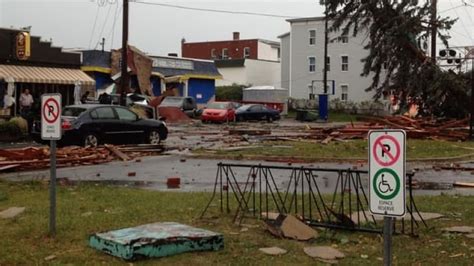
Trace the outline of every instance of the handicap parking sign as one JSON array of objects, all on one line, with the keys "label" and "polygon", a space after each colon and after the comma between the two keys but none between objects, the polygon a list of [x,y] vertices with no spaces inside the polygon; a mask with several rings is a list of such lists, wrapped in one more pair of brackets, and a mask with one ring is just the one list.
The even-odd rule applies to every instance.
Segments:
[{"label": "handicap parking sign", "polygon": [[406,182],[405,177],[405,153],[406,133],[402,130],[374,130],[369,132],[369,209],[372,214],[395,217],[401,217],[405,215],[405,197],[406,191],[405,186]]}]

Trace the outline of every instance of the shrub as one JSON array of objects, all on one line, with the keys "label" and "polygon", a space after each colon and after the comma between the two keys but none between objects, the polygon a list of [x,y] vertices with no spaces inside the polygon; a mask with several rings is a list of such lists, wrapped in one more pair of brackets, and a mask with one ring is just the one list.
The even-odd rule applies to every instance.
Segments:
[{"label": "shrub", "polygon": [[27,134],[28,132],[28,123],[24,118],[20,117],[15,117],[11,119],[10,122],[16,124],[20,130],[23,134]]},{"label": "shrub", "polygon": [[11,120],[9,121],[0,123],[0,134],[13,136],[17,136],[22,135],[22,132],[20,128],[16,122]]},{"label": "shrub", "polygon": [[243,89],[249,86],[241,85],[234,84],[230,86],[222,86],[216,87],[215,97],[216,101],[241,101],[243,96]]}]

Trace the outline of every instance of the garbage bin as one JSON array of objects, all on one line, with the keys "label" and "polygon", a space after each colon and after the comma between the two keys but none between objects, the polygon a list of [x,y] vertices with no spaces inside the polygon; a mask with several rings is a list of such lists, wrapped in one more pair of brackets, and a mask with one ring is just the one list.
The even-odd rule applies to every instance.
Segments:
[{"label": "garbage bin", "polygon": [[307,110],[299,109],[297,109],[296,112],[296,120],[299,121],[305,121],[306,119],[307,114]]},{"label": "garbage bin", "polygon": [[326,94],[320,94],[318,95],[319,101],[319,118],[325,121],[329,120],[328,119],[328,95]]}]

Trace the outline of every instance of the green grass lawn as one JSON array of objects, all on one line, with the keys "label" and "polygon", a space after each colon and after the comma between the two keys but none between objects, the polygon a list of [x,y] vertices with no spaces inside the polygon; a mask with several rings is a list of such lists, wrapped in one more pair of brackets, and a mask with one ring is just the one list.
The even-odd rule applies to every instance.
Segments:
[{"label": "green grass lawn", "polygon": [[[223,156],[237,158],[270,157],[280,158],[284,157],[289,158],[299,158],[309,160],[328,159],[344,159],[348,158],[359,159],[367,159],[368,145],[366,140],[351,140],[343,142],[332,141],[328,144],[310,143],[303,140],[302,142],[292,141],[277,141],[265,142],[258,145],[261,147],[232,151],[218,150],[215,154],[219,156]],[[455,142],[427,140],[408,140],[407,145],[407,159],[435,159],[460,156],[474,154],[474,142]],[[196,150],[196,154],[206,154],[206,150]]]},{"label": "green grass lawn", "polygon": [[[366,233],[352,233],[340,231],[320,231],[321,237],[312,243],[276,238],[265,231],[258,220],[246,219],[244,223],[261,225],[242,233],[239,227],[231,223],[232,215],[219,216],[215,205],[211,210],[210,216],[216,217],[203,220],[197,218],[211,195],[206,193],[159,192],[129,188],[119,188],[107,186],[94,186],[60,187],[58,191],[58,204],[57,235],[55,239],[47,238],[48,222],[48,191],[46,185],[41,183],[12,183],[0,181],[0,210],[15,206],[25,206],[27,211],[13,219],[0,220],[0,265],[9,265],[22,264],[29,265],[50,263],[79,265],[88,264],[126,264],[122,261],[87,247],[87,240],[89,235],[96,232],[133,226],[154,222],[175,221],[223,233],[225,240],[225,249],[215,252],[189,253],[165,258],[139,261],[134,264],[197,265],[287,265],[292,264],[315,265],[316,261],[306,256],[303,251],[304,247],[314,245],[332,245],[346,254],[346,258],[341,261],[341,265],[380,265],[382,254],[382,240],[379,235]],[[444,234],[439,229],[445,226],[456,225],[467,225],[474,226],[474,197],[450,196],[443,195],[434,197],[417,197],[417,204],[422,211],[435,211],[447,215],[444,219],[428,222],[436,228],[429,230],[422,230],[419,239],[402,235],[394,236],[394,263],[402,265],[423,263],[425,265],[471,265],[474,260],[474,239],[469,239],[462,235]],[[278,246],[289,251],[286,255],[275,257],[268,256],[258,252],[259,247]],[[48,262],[43,259],[51,255],[57,256],[54,260]]]}]

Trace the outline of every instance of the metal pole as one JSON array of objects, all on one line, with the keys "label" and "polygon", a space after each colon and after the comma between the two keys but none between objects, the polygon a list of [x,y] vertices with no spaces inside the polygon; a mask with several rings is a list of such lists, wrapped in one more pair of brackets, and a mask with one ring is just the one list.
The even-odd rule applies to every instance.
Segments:
[{"label": "metal pole", "polygon": [[50,217],[49,222],[50,236],[54,237],[56,234],[56,140],[51,140],[50,143]]},{"label": "metal pole", "polygon": [[325,24],[324,43],[324,70],[323,76],[324,90],[323,90],[326,95],[327,93],[327,67],[328,47],[328,9],[327,0],[324,0],[325,8]]},{"label": "metal pole", "polygon": [[384,217],[384,226],[383,230],[384,240],[384,249],[383,254],[384,252],[384,257],[383,262],[384,266],[391,266],[392,264],[392,231],[393,225],[392,227],[393,218],[389,217]]},{"label": "metal pole", "polygon": [[431,18],[431,57],[434,63],[436,63],[436,50],[437,30],[437,0],[432,0],[431,7],[432,11]]},{"label": "metal pole", "polygon": [[128,18],[129,0],[123,0],[123,20],[122,43],[121,68],[120,101],[120,105],[125,106],[126,104],[126,94],[128,90],[129,82],[129,78],[127,69],[128,63],[127,57],[128,39]]},{"label": "metal pole", "polygon": [[[471,68],[471,99],[470,103],[471,107],[470,121],[469,138],[472,139],[473,139],[473,135],[474,119],[474,58],[470,58],[472,67]],[[474,49],[473,47],[472,49]]]}]

